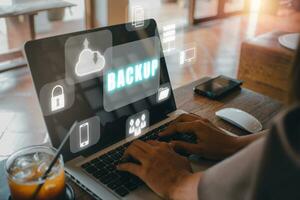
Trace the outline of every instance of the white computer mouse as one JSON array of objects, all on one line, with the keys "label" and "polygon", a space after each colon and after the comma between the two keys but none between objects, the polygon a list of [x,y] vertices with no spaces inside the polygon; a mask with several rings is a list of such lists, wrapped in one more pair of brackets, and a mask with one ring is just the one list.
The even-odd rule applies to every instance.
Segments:
[{"label": "white computer mouse", "polygon": [[249,132],[254,133],[261,131],[262,129],[263,128],[261,123],[253,116],[246,112],[239,109],[233,108],[226,108],[218,111],[214,114],[222,119],[236,126]]}]

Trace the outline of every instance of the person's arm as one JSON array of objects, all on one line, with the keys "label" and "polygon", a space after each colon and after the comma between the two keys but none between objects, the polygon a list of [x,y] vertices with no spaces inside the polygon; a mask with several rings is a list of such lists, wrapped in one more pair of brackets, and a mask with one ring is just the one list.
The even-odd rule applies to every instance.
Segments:
[{"label": "person's arm", "polygon": [[184,114],[179,117],[164,131],[159,135],[162,137],[168,136],[174,134],[172,133],[180,132],[197,135],[197,144],[193,144],[185,142],[179,141],[172,141],[171,143],[173,147],[176,151],[183,151],[192,154],[200,155],[210,159],[220,160],[232,155],[254,141],[261,137],[265,135],[269,131],[265,131],[258,133],[245,136],[239,136],[239,137],[226,134],[225,132],[217,127],[208,120],[204,119],[199,116],[192,114]]}]

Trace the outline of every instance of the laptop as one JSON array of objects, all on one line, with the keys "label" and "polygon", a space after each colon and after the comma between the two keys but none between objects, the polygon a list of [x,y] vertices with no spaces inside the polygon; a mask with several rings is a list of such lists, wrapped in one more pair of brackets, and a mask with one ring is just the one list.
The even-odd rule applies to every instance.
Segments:
[{"label": "laptop", "polygon": [[144,20],[144,27],[135,27],[130,23],[61,35],[27,42],[24,49],[48,132],[52,145],[57,148],[74,122],[78,120],[78,124],[69,139],[62,152],[65,164],[65,172],[77,184],[97,199],[150,199],[161,199],[147,187],[140,179],[129,173],[117,171],[116,166],[120,161],[122,155],[131,142],[137,138],[144,141],[158,138],[158,133],[164,129],[172,121],[185,111],[177,110],[177,109],[159,36],[155,19]]}]

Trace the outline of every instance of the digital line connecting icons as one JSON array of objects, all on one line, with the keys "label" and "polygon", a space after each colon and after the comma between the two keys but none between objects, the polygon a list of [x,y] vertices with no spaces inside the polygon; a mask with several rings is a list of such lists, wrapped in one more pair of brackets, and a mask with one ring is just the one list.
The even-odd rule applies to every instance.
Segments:
[{"label": "digital line connecting icons", "polygon": [[126,128],[127,136],[136,136],[140,135],[143,130],[149,126],[149,113],[147,110],[143,110],[145,111],[140,112],[129,117],[126,122]]},{"label": "digital line connecting icons", "polygon": [[75,66],[75,71],[76,75],[80,77],[92,74],[98,72],[99,72],[104,68],[105,64],[105,59],[103,55],[98,51],[93,51],[90,49],[89,48],[89,41],[86,39],[85,39],[83,44],[84,48],[79,55],[78,60]]}]

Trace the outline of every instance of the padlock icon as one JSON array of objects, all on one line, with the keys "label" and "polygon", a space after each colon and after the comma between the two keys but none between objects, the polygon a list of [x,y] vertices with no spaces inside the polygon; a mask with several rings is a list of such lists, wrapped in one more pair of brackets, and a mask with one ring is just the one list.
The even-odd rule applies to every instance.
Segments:
[{"label": "padlock icon", "polygon": [[52,89],[51,98],[51,110],[52,112],[63,108],[65,107],[65,98],[64,89],[61,85],[57,85]]}]

